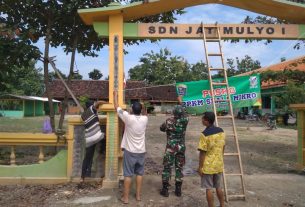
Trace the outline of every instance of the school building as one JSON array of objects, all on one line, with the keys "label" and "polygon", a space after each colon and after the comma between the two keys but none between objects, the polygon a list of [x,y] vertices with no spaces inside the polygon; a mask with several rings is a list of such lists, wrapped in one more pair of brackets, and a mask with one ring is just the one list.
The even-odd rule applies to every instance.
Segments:
[{"label": "school building", "polygon": [[[275,98],[276,95],[280,94],[285,92],[285,87],[287,84],[287,82],[279,81],[262,81],[261,84],[262,107],[262,114],[269,113],[276,114],[279,110],[276,105]],[[275,64],[251,71],[239,75],[237,76],[249,75],[257,73],[259,74],[268,71],[272,71],[277,72],[287,70],[296,70],[305,71],[305,56],[302,56],[297,58],[288,60]]]}]

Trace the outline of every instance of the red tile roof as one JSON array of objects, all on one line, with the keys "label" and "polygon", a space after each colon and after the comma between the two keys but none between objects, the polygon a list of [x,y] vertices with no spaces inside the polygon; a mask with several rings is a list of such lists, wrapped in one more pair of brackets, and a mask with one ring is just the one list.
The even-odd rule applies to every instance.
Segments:
[{"label": "red tile roof", "polygon": [[177,98],[176,87],[173,85],[165,85],[163,86],[155,86],[149,87],[146,89],[149,100],[151,100],[151,102],[161,102],[167,100],[165,101],[173,102],[177,102]]},{"label": "red tile roof", "polygon": [[[73,93],[76,97],[84,96],[88,96],[91,99],[100,99],[104,100],[109,98],[109,81],[105,80],[72,80],[69,86]],[[126,88],[126,89],[137,88],[136,90],[126,92],[126,98],[131,99],[144,99],[147,97],[145,89],[140,89],[145,87],[145,83],[142,81],[127,81]],[[57,79],[52,81],[50,85],[51,91],[53,97],[59,99],[63,99],[65,94],[65,90],[64,86],[60,80]]]},{"label": "red tile roof", "polygon": [[[155,101],[160,102],[166,102],[177,101],[177,97],[175,87],[174,85],[160,86],[153,86],[151,87],[146,85],[144,81],[127,81],[126,86],[125,96],[127,100],[134,99],[138,99]],[[109,99],[109,82],[106,80],[72,80],[69,86],[73,93],[76,97],[87,96],[91,99],[96,99],[105,100]],[[52,96],[56,99],[63,99],[65,94],[65,90],[64,86],[60,80],[53,80],[50,85],[51,89]]]},{"label": "red tile roof", "polygon": [[[251,71],[242,74],[236,75],[238,76],[251,75],[251,74],[260,73],[268,71],[282,71],[286,69],[291,70],[296,70],[305,71],[305,56],[301,56],[303,57],[300,57],[282,62],[265,67]],[[261,84],[261,88],[263,89],[279,87],[287,85],[285,84],[287,83],[280,81],[269,81],[265,82],[262,82]]]}]

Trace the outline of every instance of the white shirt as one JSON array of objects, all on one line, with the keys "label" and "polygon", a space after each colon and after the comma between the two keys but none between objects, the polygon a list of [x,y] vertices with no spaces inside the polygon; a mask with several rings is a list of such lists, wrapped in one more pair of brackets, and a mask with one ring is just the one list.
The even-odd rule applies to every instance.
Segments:
[{"label": "white shirt", "polygon": [[121,145],[121,148],[125,149],[130,152],[135,153],[142,153],[146,152],[145,141],[145,135],[146,127],[148,122],[148,118],[147,116],[139,115],[134,115],[130,114],[126,111],[122,110],[122,108],[118,107],[117,112],[119,116],[125,124],[125,129]]}]

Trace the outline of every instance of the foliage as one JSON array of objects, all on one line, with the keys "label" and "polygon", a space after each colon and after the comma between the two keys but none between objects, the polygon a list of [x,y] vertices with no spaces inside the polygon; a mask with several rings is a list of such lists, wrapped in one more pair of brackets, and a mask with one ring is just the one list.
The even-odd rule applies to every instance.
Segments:
[{"label": "foliage", "polygon": [[305,103],[305,86],[304,84],[302,85],[296,83],[292,81],[289,81],[287,85],[284,88],[285,92],[276,95],[276,103],[278,108],[281,108],[285,110],[288,110],[288,106],[291,104],[296,104]]},{"label": "foliage", "polygon": [[7,110],[22,111],[23,109],[23,101],[21,100],[1,100],[0,103],[0,110]]},{"label": "foliage", "polygon": [[83,76],[82,75],[78,73],[74,73],[72,76],[72,79],[77,80],[82,80]]},{"label": "foliage", "polygon": [[261,68],[260,62],[257,60],[253,60],[250,56],[246,55],[245,56],[243,59],[239,60],[239,58],[236,58],[237,69],[238,73],[243,73],[254,70],[260,68]]},{"label": "foliage", "polygon": [[[50,35],[51,39],[50,43],[52,47],[63,46],[66,53],[73,52],[76,44],[77,51],[85,56],[98,56],[95,52],[108,44],[108,40],[99,38],[98,37],[92,26],[85,25],[76,11],[81,8],[95,8],[107,6],[112,1],[108,0],[69,0],[45,1],[39,0],[34,3],[27,0],[14,1],[8,0],[0,0],[0,24],[3,23],[14,30],[14,29],[18,30],[19,37],[23,40],[27,40],[29,45],[34,42],[37,42],[41,37],[45,37],[48,24],[52,27]],[[134,22],[152,22],[173,23],[175,19],[174,16],[176,14],[180,15],[184,13],[183,9],[168,12],[132,21]],[[126,45],[137,44],[144,40],[125,40]],[[118,0],[115,2],[120,2],[125,4],[139,1],[141,0]]]},{"label": "foliage", "polygon": [[98,69],[94,69],[94,70],[88,73],[90,79],[94,80],[98,80],[102,78],[103,76],[103,75]]},{"label": "foliage", "polygon": [[[53,71],[48,73],[50,74],[48,75],[49,77],[49,81],[51,82],[56,79],[60,79],[58,75]],[[67,76],[65,74],[58,70],[60,74],[63,79],[67,79]]]},{"label": "foliage", "polygon": [[[287,83],[287,84],[284,88],[284,92],[276,95],[276,103],[278,107],[284,109],[282,110],[287,111],[288,109],[289,104],[305,103],[305,71],[295,70],[291,70],[289,67],[282,71],[270,71],[270,70],[263,73],[261,73],[261,81],[266,81],[264,82],[273,81],[277,81],[283,83]],[[299,64],[295,62],[292,66],[296,64]],[[305,60],[300,60],[303,61]]]},{"label": "foliage", "polygon": [[303,85],[305,82],[305,71],[295,70],[286,69],[282,71],[272,71],[268,70],[265,72],[261,73],[261,81],[267,82],[270,81],[277,81],[285,83],[291,81],[298,85]]},{"label": "foliage", "polygon": [[148,113],[152,113],[153,112],[155,108],[154,107],[151,103],[147,101],[148,102],[144,102],[144,107],[146,108],[147,112]]},{"label": "foliage", "polygon": [[202,62],[198,62],[196,63],[191,65],[190,70],[190,81],[196,81],[208,79],[208,69],[206,64]]},{"label": "foliage", "polygon": [[89,97],[87,96],[81,96],[78,98],[80,105],[84,108],[85,108],[86,102],[89,101]]},{"label": "foliage", "polygon": [[[163,13],[156,15],[145,17],[138,19],[130,21],[131,22],[151,23],[157,23],[155,22],[162,23],[174,23],[175,20],[178,20],[173,16],[177,15],[181,15],[185,13],[186,12],[182,9],[178,9],[173,11]],[[124,40],[124,44],[127,45],[131,45],[135,44],[139,45],[141,42],[145,42],[147,40],[143,40],[143,39],[141,40]],[[118,0],[115,2],[120,2],[126,4],[130,3],[143,1],[144,2],[146,0]],[[151,42],[155,42],[159,40],[150,40]]]},{"label": "foliage", "polygon": [[11,73],[8,74],[7,77],[10,80],[4,82],[5,87],[4,88],[1,92],[2,93],[14,94],[19,95],[40,96],[42,95],[44,89],[43,86],[43,77],[42,72],[41,74],[42,69],[37,69],[35,68],[35,64],[34,60],[29,62],[30,65],[26,67],[21,67],[13,66],[11,69]]},{"label": "foliage", "polygon": [[[168,49],[161,49],[158,54],[152,51],[143,55],[140,59],[141,64],[134,67],[129,70],[129,76],[131,80],[143,80],[150,84],[162,85],[163,84],[172,84],[176,82],[195,81],[208,79],[208,69],[206,63],[200,62],[194,64],[190,64],[183,58],[179,56],[173,56]],[[250,56],[246,55],[244,58],[240,59],[238,57],[234,59],[228,59],[227,62],[228,68],[227,70],[228,76],[233,76],[260,68],[261,68],[260,62],[251,58]],[[220,74],[214,74],[212,78],[218,78],[224,76]]]},{"label": "foliage", "polygon": [[[267,16],[258,16],[254,18],[247,16],[242,23],[243,24],[288,24],[290,23],[285,20],[282,20],[280,19]],[[294,45],[294,49],[300,49],[305,46],[305,40],[300,40]],[[256,41],[262,41],[261,39],[245,39],[245,43],[250,43]],[[229,40],[233,43],[236,43],[240,41],[239,39],[238,39]],[[265,44],[268,44],[272,42],[272,40],[268,39],[263,41],[266,41],[265,42]],[[299,2],[303,3],[305,2],[299,1],[293,1],[295,2]],[[292,1],[294,0],[290,0]]]},{"label": "foliage", "polygon": [[227,73],[228,77],[234,76],[240,74],[250,71],[252,71],[261,68],[260,62],[257,60],[253,60],[250,56],[246,55],[245,56],[245,57],[241,59],[240,60],[237,56],[235,59],[235,60],[231,58],[232,59],[227,59]]},{"label": "foliage", "polygon": [[[75,75],[73,69],[76,51],[86,56],[97,56],[96,51],[100,50],[102,47],[108,44],[108,40],[99,38],[98,37],[92,26],[85,25],[81,20],[77,12],[78,8],[94,8],[106,6],[112,1],[108,0],[74,0],[70,1],[66,0],[58,0],[54,1],[50,0],[39,0],[34,2],[26,0],[15,1],[7,0],[0,0],[0,24],[4,22],[7,27],[18,30],[18,37],[24,41],[27,41],[31,46],[41,38],[45,39],[44,57],[39,58],[44,62],[44,78],[46,93],[49,100],[51,124],[54,130],[54,115],[53,106],[50,100],[52,99],[49,87],[49,71],[48,66],[49,50],[49,46],[56,47],[60,46],[64,47],[64,51],[67,53],[71,52],[70,71],[68,77],[68,81],[73,78],[81,79],[81,75]],[[177,10],[175,11],[161,14],[133,21],[150,22],[173,22],[175,19],[173,14],[183,14],[182,10]],[[144,40],[126,40],[124,44],[137,44]],[[62,126],[65,109],[63,112],[59,125]],[[116,1],[127,3],[134,2],[135,0],[128,1]],[[67,98],[65,98],[65,103],[67,102]],[[63,104],[64,108],[67,104]]]},{"label": "foliage", "polygon": [[237,73],[237,72],[235,64],[234,59],[230,58],[228,59],[227,60],[227,76],[230,77],[238,74]]},{"label": "foliage", "polygon": [[150,84],[162,85],[163,84],[172,84],[176,82],[190,81],[195,80],[199,80],[207,77],[206,75],[207,69],[205,64],[201,62],[193,65],[190,64],[180,56],[173,56],[168,49],[161,49],[158,54],[152,51],[143,55],[140,59],[141,64],[134,67],[129,70],[129,76],[131,80],[143,80]]},{"label": "foliage", "polygon": [[[0,69],[1,67],[0,74],[0,88],[4,91],[10,90],[6,87],[11,84],[11,78],[14,74],[18,68],[31,67],[31,60],[36,60],[40,57],[40,53],[38,48],[34,46],[30,45],[29,41],[25,41],[21,39],[13,38],[16,36],[15,31],[13,31],[9,28],[4,25],[5,24],[0,25]],[[1,15],[0,18],[1,20]]]},{"label": "foliage", "polygon": [[[94,8],[107,6],[112,1],[108,0],[97,0],[93,1],[89,0],[77,0],[69,1],[65,0],[49,1],[51,0],[45,1],[39,0],[34,3],[26,0],[17,1],[5,0],[0,0],[0,24],[4,25],[8,28],[12,28],[7,33],[10,38],[13,31],[18,31],[18,41],[23,41],[29,48],[8,50],[11,52],[18,52],[18,54],[26,54],[31,55],[30,51],[35,49],[35,59],[38,59],[40,54],[38,48],[34,47],[33,43],[37,42],[40,38],[46,37],[48,28],[51,28],[49,36],[51,46],[55,47],[59,46],[63,46],[66,53],[72,52],[76,50],[85,56],[98,56],[95,52],[108,44],[108,40],[99,38],[98,37],[92,26],[85,25],[80,18],[77,12],[78,8]],[[180,15],[184,13],[183,9],[168,12],[132,21],[135,22],[154,22],[171,23],[175,20],[174,15],[176,14]],[[126,45],[137,44],[145,40],[125,40]],[[120,2],[126,4],[141,0],[118,0],[115,2]],[[0,58],[6,58],[5,52],[4,55],[0,54]],[[14,48],[11,46],[6,46],[7,50]],[[7,71],[2,68],[1,72],[4,73]],[[71,65],[73,66],[73,62],[71,59]],[[8,62],[12,65],[13,65],[13,62]],[[17,60],[20,58],[13,58]],[[6,61],[1,61],[1,63]]]},{"label": "foliage", "polygon": [[[108,44],[108,39],[99,38],[91,25],[85,25],[80,18],[79,14],[77,12],[78,9],[83,8],[93,8],[109,6],[110,0],[75,0],[71,1],[65,0],[60,0],[62,1],[57,1],[60,6],[60,13],[58,16],[58,25],[56,22],[55,24],[57,31],[52,37],[53,37],[52,41],[55,46],[59,45],[64,46],[64,51],[68,53],[69,52],[73,52],[74,45],[76,39],[76,44],[77,52],[82,54],[85,56],[97,56],[97,53],[94,51],[99,51],[103,47]],[[164,13],[135,20],[131,22],[138,22],[149,23],[154,22],[169,23],[173,23],[175,19],[174,15],[181,15],[185,12],[180,9],[173,11]],[[123,40],[126,45],[138,44],[147,40]],[[127,4],[135,2],[142,1],[143,0],[117,0],[116,2]]]}]

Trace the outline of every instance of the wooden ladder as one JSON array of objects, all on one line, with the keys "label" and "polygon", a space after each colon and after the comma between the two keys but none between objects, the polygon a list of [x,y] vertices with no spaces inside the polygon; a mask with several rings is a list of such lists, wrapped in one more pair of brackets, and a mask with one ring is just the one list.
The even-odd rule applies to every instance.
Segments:
[{"label": "wooden ladder", "polygon": [[[224,152],[224,158],[238,158],[238,168],[239,168],[237,173],[227,173],[224,166],[223,176],[223,180],[225,197],[226,203],[230,200],[241,199],[245,200],[245,190],[244,177],[241,158],[240,153],[239,145],[234,118],[233,108],[230,95],[229,94],[229,86],[226,68],[222,48],[220,30],[217,24],[213,26],[208,26],[204,27],[201,23],[202,28],[202,32],[205,50],[206,62],[208,68],[210,88],[212,100],[213,111],[215,114],[215,122],[216,126],[220,126],[219,125],[218,119],[225,119],[230,121],[230,127],[232,126],[233,133],[229,137],[226,131],[226,142],[228,141],[228,137],[232,139],[235,150],[232,152]],[[231,177],[236,176],[240,177],[241,187],[241,193],[236,194],[236,193],[229,195],[228,192],[228,183],[227,177]],[[227,103],[229,106],[229,114],[226,116],[217,116],[217,102],[222,103]],[[226,98],[220,100],[216,100],[214,93],[215,86],[217,88],[222,87],[226,88],[227,93],[225,94]],[[221,58],[221,67],[213,68],[210,63],[210,57],[217,57]],[[208,53],[208,43],[218,43],[219,49],[219,53]],[[218,74],[222,74],[223,78],[221,82],[213,80],[213,73],[218,72]],[[207,38],[206,30],[215,32],[216,37],[211,38]]]}]

